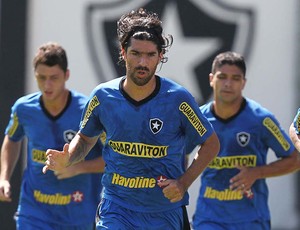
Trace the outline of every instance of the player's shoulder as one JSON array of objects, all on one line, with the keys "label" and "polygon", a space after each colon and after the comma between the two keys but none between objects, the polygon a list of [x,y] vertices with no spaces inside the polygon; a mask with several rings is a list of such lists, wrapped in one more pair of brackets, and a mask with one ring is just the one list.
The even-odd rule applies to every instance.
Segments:
[{"label": "player's shoulder", "polygon": [[85,105],[88,100],[88,96],[84,95],[84,94],[79,92],[75,90],[70,90],[71,95],[72,99],[72,102],[76,104]]},{"label": "player's shoulder", "polygon": [[94,88],[90,96],[98,95],[97,96],[97,97],[101,97],[101,95],[105,95],[106,96],[107,94],[111,94],[115,92],[119,92],[120,90],[120,83],[124,77],[125,76],[117,78],[116,78],[106,82],[101,83]]},{"label": "player's shoulder", "polygon": [[194,98],[188,90],[183,86],[171,79],[163,77],[157,76],[160,82],[160,93],[163,94],[167,94],[168,96],[172,96],[179,99],[184,100],[188,99],[189,98]]},{"label": "player's shoulder", "polygon": [[38,103],[39,103],[40,98],[41,96],[41,92],[37,92],[29,94],[28,94],[21,97],[17,99],[15,103],[14,102],[14,107],[24,107],[33,106]]},{"label": "player's shoulder", "polygon": [[200,109],[203,114],[209,113],[211,110],[211,108],[213,101],[210,101],[200,106]]},{"label": "player's shoulder", "polygon": [[252,114],[256,117],[259,117],[264,118],[269,116],[273,116],[273,113],[269,110],[263,106],[258,102],[252,99],[246,98],[245,99],[247,104],[246,105],[246,109],[248,113],[254,113]]}]

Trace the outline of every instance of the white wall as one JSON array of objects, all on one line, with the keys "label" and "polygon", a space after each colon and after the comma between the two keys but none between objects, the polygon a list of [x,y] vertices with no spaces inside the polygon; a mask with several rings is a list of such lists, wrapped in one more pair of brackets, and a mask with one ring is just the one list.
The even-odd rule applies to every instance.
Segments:
[{"label": "white wall", "polygon": [[[247,75],[248,81],[244,94],[258,101],[273,112],[287,131],[289,126],[299,105],[296,101],[296,86],[298,48],[297,44],[299,19],[297,17],[299,5],[297,0],[228,0],[224,2],[239,6],[251,7],[256,13],[256,30],[252,48],[247,65],[248,69]],[[31,61],[38,46],[43,43],[50,40],[59,42],[66,48],[69,58],[71,77],[67,86],[87,94],[99,83],[88,53],[83,17],[86,4],[93,1],[71,0],[53,0],[49,1],[43,0],[30,0],[28,18],[29,22],[28,41],[27,85],[27,91],[32,92],[37,90],[33,77]],[[295,206],[295,197],[297,196],[295,188],[295,179],[294,174],[282,177],[268,180],[270,191],[270,205],[272,216],[272,224],[274,228],[294,229],[298,224]],[[188,208],[190,217],[194,211],[199,182],[195,182],[190,189],[191,204]],[[166,68],[166,72],[180,73],[182,66],[173,64],[172,68]],[[193,91],[192,83],[187,80],[181,83]],[[180,55],[174,55],[169,57],[176,60]],[[270,160],[274,159],[271,155]],[[100,0],[97,2],[105,2]]]}]

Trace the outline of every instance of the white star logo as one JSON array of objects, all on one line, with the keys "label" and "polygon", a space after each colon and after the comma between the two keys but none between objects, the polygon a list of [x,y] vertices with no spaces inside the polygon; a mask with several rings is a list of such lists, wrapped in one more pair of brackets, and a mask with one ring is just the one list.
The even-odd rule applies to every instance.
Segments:
[{"label": "white star logo", "polygon": [[164,176],[162,175],[157,178],[157,182],[163,182],[168,179]]},{"label": "white star logo", "polygon": [[[170,34],[174,37],[174,42],[169,52],[167,52],[166,56],[169,56],[168,62],[163,65],[160,72],[158,66],[158,75],[167,77],[172,79],[183,86],[188,89],[193,96],[198,99],[202,99],[201,95],[196,78],[194,70],[195,66],[199,64],[202,60],[220,48],[220,43],[218,39],[214,38],[200,38],[184,37],[179,19],[179,16],[174,2],[169,2],[165,8],[164,17],[162,20],[165,34]],[[206,76],[201,77],[208,77],[208,72]],[[196,21],[192,23],[197,23]]]},{"label": "white star logo", "polygon": [[247,138],[247,136],[243,135],[242,136],[241,134],[240,139],[242,142],[246,142]]},{"label": "white star logo", "polygon": [[74,202],[82,202],[84,195],[83,193],[79,191],[75,191],[72,195],[72,198]]},{"label": "white star logo", "polygon": [[160,125],[156,120],[155,123],[152,123],[153,127],[153,129],[154,129],[158,130],[160,126]]}]

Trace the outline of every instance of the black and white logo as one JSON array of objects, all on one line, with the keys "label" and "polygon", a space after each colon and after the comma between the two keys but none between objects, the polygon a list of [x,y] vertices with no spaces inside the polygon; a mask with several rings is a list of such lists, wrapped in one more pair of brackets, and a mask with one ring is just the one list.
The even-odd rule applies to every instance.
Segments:
[{"label": "black and white logo", "polygon": [[245,132],[240,132],[239,134],[238,132],[236,136],[238,144],[243,147],[244,147],[249,143],[250,139],[250,134]]},{"label": "black and white logo", "polygon": [[151,130],[153,134],[157,134],[160,130],[161,132],[162,126],[163,128],[163,123],[160,119],[156,118],[152,119],[151,118],[149,122],[150,130]]},{"label": "black and white logo", "polygon": [[117,21],[122,14],[130,12],[133,9],[137,9],[141,7],[158,14],[163,23],[164,33],[173,35],[174,39],[173,45],[167,54],[168,62],[159,67],[157,74],[163,76],[173,79],[188,89],[193,95],[199,103],[203,103],[210,99],[212,94],[208,76],[211,70],[211,65],[214,58],[219,52],[232,51],[239,52],[246,58],[248,57],[251,49],[254,33],[255,23],[255,15],[253,10],[249,8],[243,8],[242,5],[230,4],[223,1],[213,0],[135,0],[128,1],[121,0],[117,1],[106,1],[91,3],[86,9],[85,21],[87,33],[87,45],[89,48],[93,65],[102,83],[125,74],[125,68],[118,65],[119,50],[116,31],[117,27]]},{"label": "black and white logo", "polygon": [[76,132],[72,130],[68,130],[64,131],[64,134],[63,134],[65,142],[70,143],[71,141],[75,136],[77,132]]}]

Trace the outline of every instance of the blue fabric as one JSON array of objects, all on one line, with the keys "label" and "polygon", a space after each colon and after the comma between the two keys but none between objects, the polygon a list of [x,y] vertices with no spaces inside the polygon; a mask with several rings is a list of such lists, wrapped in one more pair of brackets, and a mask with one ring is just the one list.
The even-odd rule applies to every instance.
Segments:
[{"label": "blue fabric", "polygon": [[185,152],[185,137],[188,136],[193,146],[202,144],[212,134],[213,129],[208,121],[201,113],[196,101],[185,89],[174,82],[157,76],[156,78],[157,86],[152,95],[140,102],[133,101],[120,87],[123,78],[119,78],[99,85],[90,96],[90,101],[85,110],[85,114],[82,119],[81,131],[84,135],[91,136],[99,135],[104,129],[107,137],[103,152],[104,159],[107,164],[102,180],[105,188],[103,197],[112,201],[128,209],[140,212],[158,212],[175,209],[184,205],[188,204],[188,194],[179,202],[171,203],[163,194],[162,189],[156,184],[160,175],[170,179],[176,179],[184,173],[183,159]]},{"label": "blue fabric", "polygon": [[243,165],[249,167],[254,167],[267,164],[267,156],[269,149],[273,150],[278,158],[288,156],[294,151],[294,147],[289,138],[279,124],[273,114],[252,100],[247,99],[243,107],[238,114],[226,120],[219,119],[212,111],[212,102],[201,107],[201,110],[211,123],[215,130],[219,139],[221,148],[217,157],[211,162],[206,170],[202,173],[200,191],[194,216],[194,224],[196,227],[200,220],[209,221],[220,223],[235,223],[257,221],[270,221],[270,214],[268,206],[268,188],[265,179],[260,179],[255,182],[249,192],[244,194],[238,191],[233,191],[229,189],[230,179],[240,172],[235,165]]},{"label": "blue fabric", "polygon": [[[58,224],[62,226],[89,224],[94,222],[97,205],[100,199],[101,183],[101,174],[82,174],[68,179],[58,180],[52,170],[43,175],[42,170],[46,159],[45,153],[48,148],[61,150],[66,142],[69,142],[79,129],[80,120],[83,110],[88,98],[72,90],[70,102],[62,114],[54,118],[47,114],[40,102],[41,93],[35,93],[18,99],[12,108],[11,118],[6,130],[6,133],[12,141],[19,141],[26,137],[28,141],[27,154],[27,166],[23,176],[18,212],[22,217],[39,219],[47,223]],[[93,150],[88,154],[87,159],[92,159],[101,155],[102,147],[99,142]]]}]

